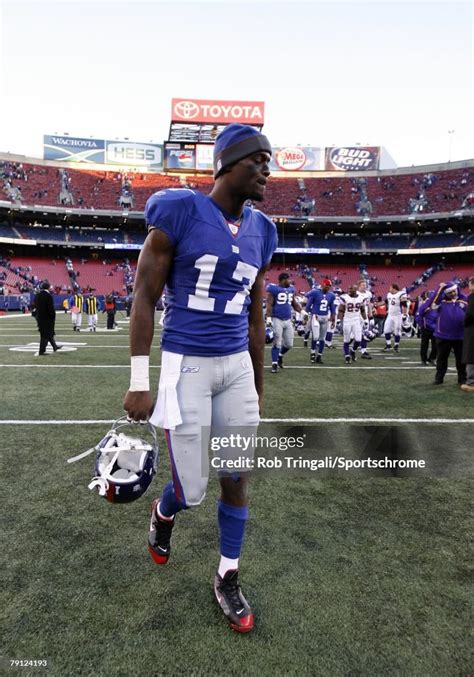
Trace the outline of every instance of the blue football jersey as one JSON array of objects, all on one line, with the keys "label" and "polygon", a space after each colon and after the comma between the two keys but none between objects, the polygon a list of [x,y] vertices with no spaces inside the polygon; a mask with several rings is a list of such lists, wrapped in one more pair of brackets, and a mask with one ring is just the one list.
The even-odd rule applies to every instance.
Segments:
[{"label": "blue football jersey", "polygon": [[292,302],[295,294],[295,287],[291,285],[287,287],[280,286],[276,284],[271,284],[267,286],[267,292],[273,296],[272,318],[273,317],[283,320],[291,319]]},{"label": "blue football jersey", "polygon": [[322,316],[331,315],[335,315],[335,303],[334,305],[335,295],[333,292],[329,291],[325,293],[319,289],[314,289],[306,294],[307,299],[306,310],[309,313]]},{"label": "blue football jersey", "polygon": [[269,263],[277,244],[276,228],[272,221],[258,210],[245,206],[238,234],[233,237],[224,214],[210,197],[188,189],[168,189],[154,194],[146,203],[145,218],[149,229],[157,228],[165,233],[174,247],[174,260],[165,288],[167,304],[162,339],[162,349],[186,355],[217,356],[237,353],[248,349],[248,312],[250,290],[260,269]]}]

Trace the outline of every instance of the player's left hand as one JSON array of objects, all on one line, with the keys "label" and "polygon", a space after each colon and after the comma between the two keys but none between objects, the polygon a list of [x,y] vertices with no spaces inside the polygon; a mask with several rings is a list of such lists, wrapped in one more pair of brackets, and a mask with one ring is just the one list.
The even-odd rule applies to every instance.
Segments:
[{"label": "player's left hand", "polygon": [[149,416],[151,416],[153,409],[153,402],[150,391],[127,391],[124,401],[123,407],[129,418],[136,423],[148,420]]}]

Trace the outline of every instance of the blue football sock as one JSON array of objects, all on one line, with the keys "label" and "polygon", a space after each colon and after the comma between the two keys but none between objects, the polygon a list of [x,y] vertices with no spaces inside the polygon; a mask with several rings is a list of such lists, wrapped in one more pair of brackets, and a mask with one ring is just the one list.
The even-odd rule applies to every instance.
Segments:
[{"label": "blue football sock", "polygon": [[273,346],[271,350],[272,363],[274,363],[278,362],[279,352],[280,354],[280,349],[277,347]]},{"label": "blue football sock", "polygon": [[239,558],[244,538],[246,522],[248,518],[248,507],[237,507],[226,504],[219,500],[218,503],[218,520],[220,536],[220,554],[225,557],[232,559]]},{"label": "blue football sock", "polygon": [[186,509],[186,505],[182,502],[178,500],[175,493],[174,486],[171,480],[164,488],[161,496],[160,503],[160,510],[161,514],[165,517],[171,517],[181,510]]},{"label": "blue football sock", "polygon": [[324,350],[325,345],[325,341],[324,340],[320,340],[319,343],[319,354],[322,355]]}]

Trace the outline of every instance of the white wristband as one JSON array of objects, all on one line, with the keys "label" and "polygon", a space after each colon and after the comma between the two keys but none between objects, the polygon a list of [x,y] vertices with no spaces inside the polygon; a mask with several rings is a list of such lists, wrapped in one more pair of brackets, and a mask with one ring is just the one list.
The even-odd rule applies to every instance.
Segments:
[{"label": "white wristband", "polygon": [[131,374],[129,391],[149,391],[149,356],[131,356]]}]

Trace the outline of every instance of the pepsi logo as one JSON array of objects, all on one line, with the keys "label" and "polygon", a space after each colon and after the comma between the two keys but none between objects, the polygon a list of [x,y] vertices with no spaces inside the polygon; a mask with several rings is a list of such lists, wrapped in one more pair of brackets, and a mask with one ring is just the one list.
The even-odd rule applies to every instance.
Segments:
[{"label": "pepsi logo", "polygon": [[175,106],[174,110],[177,117],[184,119],[193,119],[197,117],[200,110],[199,105],[191,101],[179,101]]},{"label": "pepsi logo", "polygon": [[330,149],[329,153],[327,169],[334,169],[351,171],[356,170],[368,170],[377,168],[378,154],[379,153],[367,148],[355,147],[338,147]]},{"label": "pepsi logo", "polygon": [[283,170],[294,171],[303,168],[306,162],[306,155],[301,148],[293,147],[279,149],[275,156],[275,161],[279,168]]}]

